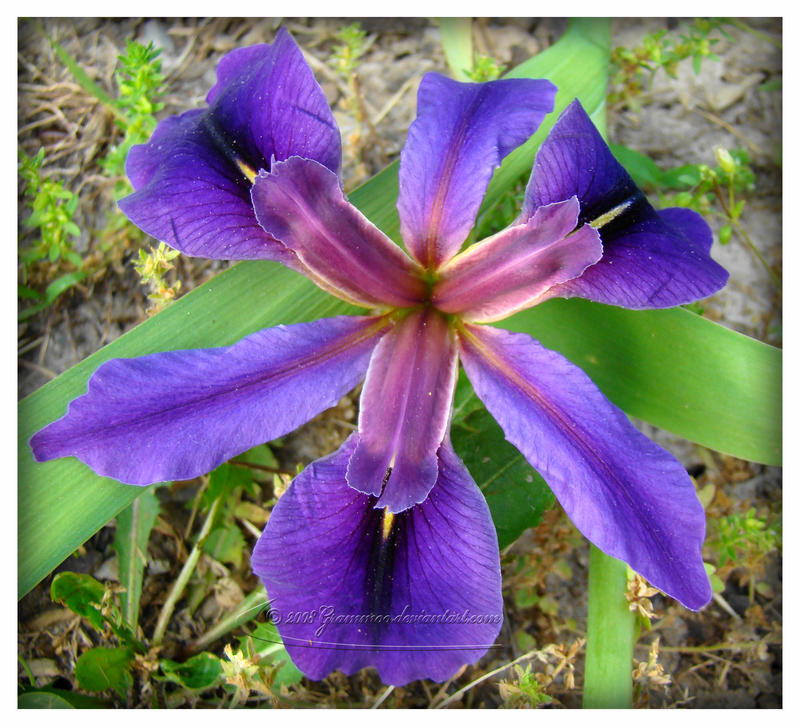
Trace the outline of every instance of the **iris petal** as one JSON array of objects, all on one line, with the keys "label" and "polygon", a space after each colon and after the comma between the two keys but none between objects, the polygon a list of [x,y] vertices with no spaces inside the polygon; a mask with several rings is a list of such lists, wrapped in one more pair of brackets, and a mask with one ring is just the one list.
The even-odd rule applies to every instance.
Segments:
[{"label": "iris petal", "polygon": [[440,277],[434,289],[433,302],[440,310],[460,315],[463,320],[475,322],[489,322],[499,320],[537,303],[548,290],[555,285],[578,276],[602,257],[602,248],[599,233],[587,224],[575,231],[579,209],[577,198],[539,208],[528,222],[510,227],[462,252],[439,270]]},{"label": "iris petal", "polygon": [[36,459],[42,461],[64,456],[76,456],[99,474],[137,485],[197,476],[252,447],[290,432],[333,404],[358,383],[365,371],[373,348],[388,324],[381,318],[338,317],[302,324],[266,329],[249,336],[230,347],[164,352],[132,359],[115,359],[102,364],[90,379],[87,393],[71,402],[68,413],[33,436],[30,442]]},{"label": "iris petal", "polygon": [[391,517],[375,506],[375,499],[351,489],[345,481],[345,469],[358,440],[354,434],[337,452],[308,466],[295,480],[276,505],[252,555],[252,567],[265,584],[278,629],[295,664],[311,678],[321,679],[337,668],[350,675],[367,666],[376,666],[383,682],[399,686],[424,677],[443,682],[465,664],[477,661],[494,641],[502,623],[501,579],[496,536],[486,501],[447,441],[438,455],[438,482],[424,503]]},{"label": "iris petal", "polygon": [[506,436],[540,472],[577,528],[602,551],[627,563],[657,587],[695,611],[708,603],[711,593],[701,554],[706,518],[692,481],[678,460],[635,429],[621,410],[611,404],[580,369],[525,335],[487,327],[465,326],[460,337],[462,362],[475,391],[504,430]]},{"label": "iris petal", "polygon": [[624,169],[617,161],[578,101],[574,101],[561,115],[537,154],[526,194],[521,220],[527,220],[539,207],[577,195],[581,205],[580,223],[589,223],[607,216],[613,217],[599,228],[604,250],[603,258],[579,277],[552,288],[549,296],[580,297],[633,309],[662,308],[688,303],[712,294],[725,285],[728,273],[710,257],[711,231],[700,216],[689,210],[656,212]]},{"label": "iris petal", "polygon": [[377,306],[401,307],[413,305],[423,299],[426,291],[420,276],[422,269],[345,198],[337,176],[319,163],[296,156],[274,165],[271,173],[262,172],[256,180],[251,194],[256,216],[263,228],[296,254],[304,264],[308,274],[320,287],[350,302],[370,307]]},{"label": "iris petal", "polygon": [[435,73],[427,73],[421,82],[418,94],[418,116],[411,126],[401,156],[398,205],[402,235],[409,252],[425,267],[437,267],[455,254],[470,232],[491,176],[504,157],[530,137],[553,107],[556,88],[547,80],[510,79],[484,83],[460,83]]},{"label": "iris petal", "polygon": [[450,414],[457,372],[457,352],[454,338],[444,317],[431,309],[410,313],[375,347],[362,393],[358,427],[360,439],[347,471],[347,480],[354,489],[379,498],[378,505],[396,513],[424,500],[437,478],[437,452],[444,437]]},{"label": "iris petal", "polygon": [[250,200],[251,181],[260,168],[269,168],[273,157],[280,160],[296,155],[312,158],[338,173],[341,163],[341,144],[338,130],[321,89],[289,33],[281,29],[272,45],[259,45],[232,51],[219,62],[217,83],[208,94],[209,109],[192,111],[161,121],[148,143],[132,147],[125,168],[136,191],[119,202],[121,210],[145,232],[189,255],[222,259],[272,259],[302,270],[295,256],[263,231],[257,223]]}]

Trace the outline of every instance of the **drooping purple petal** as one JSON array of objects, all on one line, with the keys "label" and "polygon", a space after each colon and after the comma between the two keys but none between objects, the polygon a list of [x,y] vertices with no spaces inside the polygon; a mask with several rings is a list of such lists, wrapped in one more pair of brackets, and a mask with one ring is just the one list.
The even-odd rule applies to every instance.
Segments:
[{"label": "drooping purple petal", "polygon": [[635,429],[622,411],[610,403],[578,367],[524,335],[488,327],[465,326],[460,337],[461,360],[476,392],[503,429],[508,440],[518,448],[545,479],[577,528],[602,551],[626,562],[656,586],[691,609],[698,610],[710,600],[711,593],[701,554],[706,520],[692,481],[678,460]]},{"label": "drooping purple petal", "polygon": [[433,291],[433,303],[444,312],[458,314],[463,320],[477,322],[497,321],[535,304],[552,286],[578,276],[602,257],[602,248],[599,233],[587,224],[574,232],[578,217],[579,203],[574,197],[567,201],[542,207],[526,223],[513,226],[465,250],[439,270],[440,277]]},{"label": "drooping purple petal", "polygon": [[252,199],[257,219],[264,229],[297,255],[317,284],[335,295],[360,305],[402,307],[414,305],[423,299],[426,293],[419,266],[382,232],[370,222],[345,198],[336,174],[317,162],[293,156],[285,161],[274,164],[271,173],[261,172],[252,190]]},{"label": "drooping purple petal", "polygon": [[527,140],[536,130],[545,116],[553,109],[556,88],[547,80],[509,79],[480,84],[457,82],[435,73],[427,73],[421,82],[418,94],[418,116],[409,129],[408,138],[401,155],[398,207],[403,239],[411,254],[426,267],[438,266],[454,255],[469,234],[492,174],[505,156]]},{"label": "drooping purple petal", "polygon": [[440,313],[427,309],[411,313],[383,338],[373,352],[361,397],[358,428],[360,439],[347,471],[347,481],[355,490],[378,497],[378,505],[397,513],[424,500],[436,480],[438,468],[436,454],[444,437],[449,419],[457,373],[457,352],[454,338],[446,320]]},{"label": "drooping purple petal", "polygon": [[383,318],[345,316],[262,330],[229,347],[165,352],[132,359],[115,359],[102,364],[89,380],[88,393],[72,401],[67,414],[35,434],[30,443],[37,461],[75,455],[100,475],[137,485],[199,476],[241,452],[291,431],[334,404],[363,378],[372,350],[389,323]]},{"label": "drooping purple petal", "polygon": [[441,682],[454,675],[463,664],[476,662],[495,640],[502,623],[501,579],[496,535],[484,497],[447,441],[438,456],[438,482],[424,503],[394,516],[375,508],[375,499],[351,489],[345,481],[345,468],[356,444],[355,434],[335,453],[310,465],[300,474],[277,503],[251,557],[253,570],[263,581],[271,603],[272,617],[295,664],[312,679],[321,679],[337,668],[348,675],[368,666],[376,667],[383,682],[398,686],[424,677]]},{"label": "drooping purple petal", "polygon": [[273,259],[302,270],[294,255],[262,231],[256,220],[250,202],[250,186],[259,169],[269,169],[273,157],[280,160],[296,155],[316,160],[338,173],[341,163],[341,144],[338,130],[324,95],[293,39],[285,29],[280,29],[273,45],[258,45],[231,51],[218,64],[218,81],[208,94],[209,107],[162,120],[148,143],[132,147],[125,167],[136,191],[119,202],[121,210],[145,232],[189,255],[223,259]]},{"label": "drooping purple petal", "polygon": [[578,101],[574,101],[562,114],[538,152],[528,186],[521,220],[528,219],[538,207],[577,196],[581,204],[580,223],[590,223],[608,215],[606,223],[599,227],[604,250],[603,258],[579,277],[562,284],[551,291],[551,296],[582,297],[604,303],[637,309],[671,307],[709,296],[725,285],[728,273],[710,257],[711,232],[701,216],[689,210],[654,210],[622,166],[616,160]]}]

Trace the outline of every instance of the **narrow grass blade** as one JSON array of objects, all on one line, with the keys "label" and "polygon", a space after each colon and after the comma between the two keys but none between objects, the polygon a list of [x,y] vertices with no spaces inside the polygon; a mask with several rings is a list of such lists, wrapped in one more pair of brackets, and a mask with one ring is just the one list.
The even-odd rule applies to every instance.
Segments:
[{"label": "narrow grass blade", "polygon": [[124,589],[120,594],[120,602],[123,616],[135,635],[136,634],[144,570],[147,560],[147,546],[151,530],[160,511],[159,503],[153,488],[148,488],[117,516],[117,528],[114,542],[114,546],[117,553],[119,580]]},{"label": "narrow grass blade", "polygon": [[114,115],[121,118],[122,115],[116,104],[115,100],[90,78],[77,61],[55,40],[42,30],[42,32],[45,36],[56,54],[75,79],[78,84],[89,94],[105,105]]},{"label": "narrow grass blade", "polygon": [[473,62],[472,24],[471,18],[460,17],[462,18],[440,18],[438,21],[441,37],[442,46],[454,79],[460,81],[465,82],[470,80],[467,72],[472,70]]}]

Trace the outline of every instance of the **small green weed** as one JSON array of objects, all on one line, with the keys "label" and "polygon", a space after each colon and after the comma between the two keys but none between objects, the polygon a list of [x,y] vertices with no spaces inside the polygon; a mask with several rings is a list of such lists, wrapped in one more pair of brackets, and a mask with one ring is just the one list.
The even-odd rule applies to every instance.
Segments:
[{"label": "small green weed", "polygon": [[650,86],[658,70],[662,69],[671,77],[676,78],[678,65],[683,61],[691,58],[695,74],[699,73],[704,59],[720,60],[711,50],[720,38],[714,36],[715,32],[733,40],[723,29],[727,22],[723,19],[698,19],[682,26],[682,32],[675,34],[662,30],[644,36],[641,45],[634,48],[618,47],[611,52],[611,78],[613,90],[607,98],[610,105],[626,105],[635,110],[639,109],[638,96]]},{"label": "small green weed", "polygon": [[[129,38],[126,42],[126,53],[118,56],[118,68],[115,74],[119,94],[113,103],[118,112],[115,121],[124,133],[122,141],[110,150],[101,163],[107,175],[116,179],[114,195],[117,200],[133,191],[125,173],[125,162],[131,147],[146,142],[156,128],[157,122],[155,114],[165,106],[161,100],[166,91],[165,78],[161,71],[160,50],[151,43],[145,45]],[[167,247],[162,241],[158,247],[148,250],[140,248],[134,266],[141,279],[141,283],[149,288],[148,298],[151,302],[148,313],[155,313],[174,300],[181,287],[180,279],[169,285],[165,279],[166,273],[174,268],[172,262],[180,253]],[[102,248],[113,249],[119,239],[144,245],[147,237],[116,209],[110,216],[103,234]]]},{"label": "small green weed", "polygon": [[706,545],[715,561],[715,568],[723,582],[734,569],[741,569],[743,573],[739,579],[740,584],[749,586],[751,601],[758,587],[757,583],[758,577],[763,571],[763,561],[768,554],[780,549],[782,541],[782,526],[779,518],[772,516],[759,516],[753,507],[742,513],[737,513],[709,520],[709,534]]},{"label": "small green weed", "polygon": [[342,28],[336,33],[336,39],[341,42],[334,46],[330,61],[332,66],[338,75],[348,83],[352,82],[353,77],[356,73],[360,61],[367,47],[367,35],[358,22]]},{"label": "small green weed", "polygon": [[355,160],[351,183],[358,184],[370,175],[367,166],[367,151],[382,148],[383,143],[375,131],[365,105],[358,70],[362,59],[374,39],[369,37],[358,23],[342,27],[334,36],[338,42],[333,48],[329,64],[346,85],[346,92],[340,104],[341,108],[355,120],[355,129],[343,138],[348,152],[345,156]]},{"label": "small green weed", "polygon": [[174,269],[173,261],[180,255],[179,251],[171,249],[161,241],[156,247],[149,250],[139,249],[139,261],[134,262],[134,266],[141,279],[141,283],[149,286],[148,298],[152,304],[148,312],[154,312],[160,309],[173,300],[181,287],[181,281],[177,280],[171,284],[165,279],[168,272]]},{"label": "small green weed", "polygon": [[524,669],[519,665],[513,666],[513,674],[511,679],[501,681],[498,687],[505,708],[534,708],[551,703],[553,699],[544,692],[544,688],[537,678],[535,673],[531,671],[531,665],[527,664]]},{"label": "small green weed", "polygon": [[498,80],[507,67],[494,58],[480,54],[476,54],[474,59],[473,68],[465,72],[473,82],[482,82]]},{"label": "small green weed", "polygon": [[[19,276],[18,296],[22,299],[33,301],[33,305],[21,310],[20,319],[24,319],[50,305],[61,294],[85,277],[82,258],[73,248],[73,240],[81,236],[81,230],[73,220],[78,204],[78,197],[72,192],[65,188],[62,182],[45,177],[42,173],[45,157],[44,147],[32,158],[23,151],[19,149],[19,173],[24,189],[24,198],[32,213],[23,222],[25,227],[37,229],[39,239],[31,246],[21,247],[19,254]],[[42,265],[49,266],[43,284],[33,284],[31,279]]]},{"label": "small green weed", "polygon": [[33,263],[43,260],[55,263],[63,259],[78,267],[82,265],[82,258],[73,250],[72,239],[80,236],[81,230],[73,220],[78,204],[77,196],[65,188],[61,182],[44,177],[40,172],[44,162],[44,147],[35,156],[30,158],[23,150],[19,149],[19,173],[25,185],[25,196],[32,211],[31,215],[23,222],[26,227],[38,228],[40,236],[38,242],[31,248],[22,251],[21,258],[24,274],[26,268]]},{"label": "small green weed", "polygon": [[126,54],[118,56],[118,69],[115,75],[118,88],[118,96],[114,103],[119,112],[115,120],[124,133],[123,140],[108,153],[102,164],[108,175],[114,177],[122,177],[117,187],[117,198],[130,192],[130,185],[124,177],[124,166],[128,152],[133,145],[146,142],[157,125],[155,114],[165,106],[159,99],[165,94],[164,77],[161,72],[160,49],[155,48],[152,43],[144,45],[128,38],[126,42]]}]

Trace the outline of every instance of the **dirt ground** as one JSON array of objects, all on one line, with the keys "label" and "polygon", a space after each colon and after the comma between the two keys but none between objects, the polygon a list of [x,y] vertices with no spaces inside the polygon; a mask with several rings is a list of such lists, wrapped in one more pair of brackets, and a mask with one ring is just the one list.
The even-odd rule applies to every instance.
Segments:
[{"label": "dirt ground", "polygon": [[[19,22],[19,145],[31,156],[44,145],[49,173],[81,197],[75,220],[83,232],[75,247],[82,256],[103,259],[93,274],[47,309],[18,325],[20,399],[146,318],[149,301],[131,264],[138,250],[134,241],[119,239],[112,253],[99,251],[98,240],[113,206],[113,181],[104,176],[98,162],[119,135],[108,112],[81,87],[54,54],[41,29],[57,40],[101,88],[114,95],[116,61],[129,37],[161,46],[168,91],[160,118],[202,105],[219,58],[230,49],[271,39],[282,21],[302,46],[334,110],[345,140],[357,128],[345,85],[328,64],[337,31],[352,19],[244,20],[57,20]],[[782,249],[781,22],[773,19],[747,19],[747,29],[731,23],[713,49],[719,60],[705,60],[698,74],[684,61],[673,79],[661,71],[638,100],[638,106],[608,104],[609,139],[646,153],[664,170],[684,164],[715,164],[713,148],[746,148],[756,177],[741,221],[769,267],[780,276]],[[704,611],[694,614],[658,594],[649,598],[655,612],[651,629],[640,637],[634,657],[644,664],[637,677],[636,704],[641,707],[724,708],[779,708],[782,702],[782,564],[779,548],[721,568],[725,588]],[[563,650],[533,665],[553,706],[580,706],[588,548],[557,506],[503,554],[506,615],[500,649],[444,686],[452,692],[535,647],[555,644]],[[349,190],[397,158],[415,112],[416,87],[425,71],[448,72],[436,24],[426,19],[361,19],[370,43],[358,70],[366,112],[380,141],[353,152],[346,143],[345,184]],[[759,517],[781,524],[781,470],[723,456],[642,424],[644,430],[678,457],[710,496],[710,519],[755,510]],[[729,285],[705,304],[704,315],[728,327],[780,347],[781,343],[781,290],[747,246],[735,238],[725,246],[715,242],[712,255],[732,273]],[[75,690],[74,659],[98,639],[49,599],[49,577],[19,603],[19,652],[31,667],[38,683]],[[140,623],[145,634],[151,632],[171,579],[175,577],[189,540],[181,541],[198,482],[161,489],[162,515],[151,539]],[[347,678],[338,673],[319,683],[305,680],[291,689],[282,706],[370,706],[383,696],[382,707],[425,707],[442,698],[439,684],[419,683],[387,692],[372,671]],[[510,19],[475,22],[476,49],[512,67],[556,41],[567,27],[562,20]],[[276,452],[282,468],[291,470],[335,449],[355,421],[358,400],[353,395],[290,436]],[[113,581],[115,574],[112,521],[61,567]],[[188,631],[195,637],[213,626],[232,603],[211,591],[189,627],[181,618],[167,635],[175,654]],[[490,708],[528,704],[509,697],[508,671],[476,685],[456,707]],[[637,47],[646,34],[661,29],[679,33],[678,21],[627,19],[612,22],[612,46]],[[228,264],[180,257],[170,279],[181,280],[181,295],[216,275]],[[240,596],[257,586],[246,561],[231,574]],[[124,702],[108,697],[117,706],[148,707],[147,690],[140,688]],[[654,642],[658,643],[657,666],[645,667]],[[181,705],[211,706],[200,697]],[[220,656],[226,639],[210,647]],[[22,244],[33,233],[20,227]],[[722,222],[709,218],[716,233]]]}]

